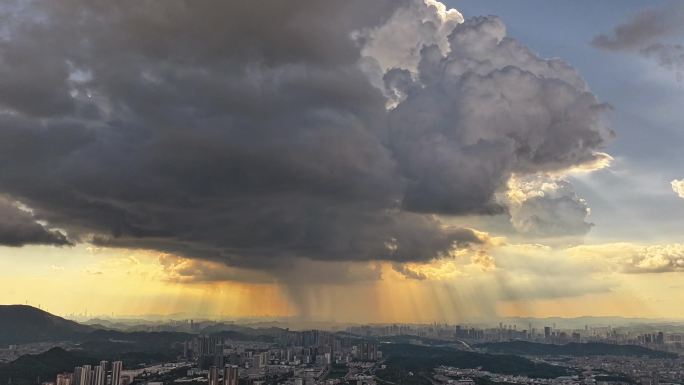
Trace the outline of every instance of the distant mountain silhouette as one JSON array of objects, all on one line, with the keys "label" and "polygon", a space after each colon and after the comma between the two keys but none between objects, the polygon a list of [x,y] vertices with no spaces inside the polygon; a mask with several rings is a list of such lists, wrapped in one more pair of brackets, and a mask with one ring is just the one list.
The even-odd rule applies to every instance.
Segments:
[{"label": "distant mountain silhouette", "polygon": [[93,330],[90,326],[83,325],[51,314],[42,310],[30,306],[20,305],[0,305],[0,344],[13,344],[33,342],[64,340],[76,338]]},{"label": "distant mountain silhouette", "polygon": [[488,353],[522,355],[523,356],[543,356],[547,355],[556,356],[597,356],[604,355],[641,357],[645,356],[653,358],[672,358],[677,357],[677,354],[649,349],[645,347],[633,345],[622,345],[602,343],[570,343],[562,345],[537,343],[522,341],[511,341],[509,342],[503,342],[487,343],[475,345],[476,348],[485,349]]}]

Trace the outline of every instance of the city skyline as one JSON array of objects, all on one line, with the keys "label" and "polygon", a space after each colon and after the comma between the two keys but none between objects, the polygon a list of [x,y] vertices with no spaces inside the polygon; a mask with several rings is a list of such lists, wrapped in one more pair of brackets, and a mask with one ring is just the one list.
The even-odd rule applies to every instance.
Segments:
[{"label": "city skyline", "polygon": [[461,323],[517,317],[616,317],[684,320],[684,283],[684,114],[683,71],[684,5],[669,1],[613,1],[591,2],[424,0],[277,1],[266,6],[247,1],[189,6],[182,1],[130,6],[70,0],[60,4],[11,0],[0,9],[0,90],[0,304],[30,304],[60,315],[89,315],[115,318],[148,316],[217,319],[271,318],[358,323]]},{"label": "city skyline", "polygon": [[11,383],[53,385],[108,385],[190,383],[216,385],[256,385],[268,382],[280,385],[375,385],[389,381],[399,384],[415,384],[411,377],[418,377],[421,385],[430,383],[451,384],[455,378],[463,385],[473,385],[483,379],[520,384],[569,385],[615,382],[627,384],[654,385],[661,383],[678,383],[683,377],[681,352],[684,339],[684,324],[655,324],[637,320],[626,320],[620,325],[598,324],[595,319],[521,320],[490,326],[433,323],[424,325],[352,325],[336,330],[313,328],[294,329],[264,324],[254,325],[188,320],[160,323],[140,321],[127,323],[99,323],[81,324],[63,319],[27,305],[0,306],[2,326],[0,330],[0,381]]}]

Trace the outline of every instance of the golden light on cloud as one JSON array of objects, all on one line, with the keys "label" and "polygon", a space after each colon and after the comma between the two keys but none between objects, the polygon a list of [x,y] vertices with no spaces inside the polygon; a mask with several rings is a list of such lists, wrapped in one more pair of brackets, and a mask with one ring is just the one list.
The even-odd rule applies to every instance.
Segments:
[{"label": "golden light on cloud", "polygon": [[671,186],[673,190],[679,197],[684,199],[684,179],[680,180],[674,180],[671,182]]},{"label": "golden light on cloud", "polygon": [[[0,301],[8,303],[22,303],[26,300],[62,315],[161,315],[175,317],[237,318],[252,317],[304,317],[312,319],[364,322],[407,322],[460,321],[499,316],[584,316],[587,304],[598,307],[601,315],[632,315],[675,316],[680,313],[675,303],[684,299],[680,291],[667,289],[678,285],[677,272],[684,270],[684,244],[644,245],[625,243],[599,244],[556,248],[540,244],[516,244],[481,235],[490,241],[480,246],[460,249],[449,256],[424,263],[407,263],[400,266],[389,262],[303,262],[287,272],[280,271],[278,280],[265,273],[239,269],[217,262],[189,259],[158,252],[87,247],[78,246],[70,250],[48,247],[11,250],[12,256],[23,263],[11,265],[0,259],[1,277],[4,283]],[[343,276],[345,280],[330,281],[332,274]],[[55,290],[65,295],[54,296]],[[633,287],[649,288],[634,291]],[[315,270],[321,277],[313,277]]]},{"label": "golden light on cloud", "polygon": [[[680,90],[647,87],[651,75],[638,66],[615,66],[610,51],[660,57],[660,66],[684,68],[680,47],[667,43],[683,32],[679,23],[657,29],[661,18],[675,9],[665,8],[603,33],[583,25],[583,34],[568,34],[567,55],[548,39],[537,39],[531,47],[524,40],[549,25],[505,14],[465,17],[443,0],[363,1],[271,2],[268,7],[252,7],[253,2],[218,2],[210,7],[178,7],[168,2],[131,8],[112,2],[24,2],[26,6],[0,6],[3,29],[0,47],[0,75],[10,80],[0,92],[0,303],[30,303],[62,315],[146,316],[222,318],[283,317],[361,322],[421,322],[476,320],[501,316],[648,315],[684,316],[683,303],[684,243],[684,184],[676,132]],[[588,59],[587,33],[597,33],[592,45],[607,52]],[[624,78],[605,77],[601,64]],[[633,3],[616,11],[641,13]],[[628,96],[641,91],[652,93],[636,101]],[[325,22],[333,12],[338,22]]]},{"label": "golden light on cloud", "polygon": [[582,245],[568,249],[568,253],[576,258],[581,258],[603,269],[629,273],[650,273],[684,271],[684,244],[660,244],[644,245],[625,242],[594,245]]},{"label": "golden light on cloud", "polygon": [[577,174],[588,173],[596,171],[603,169],[609,168],[615,159],[609,154],[604,152],[596,152],[594,154],[595,158],[591,161],[570,167],[563,172],[558,174],[560,176],[570,174]]},{"label": "golden light on cloud", "polygon": [[[201,282],[189,284],[179,281],[177,273],[163,263],[169,256],[163,253],[137,250],[113,249],[78,246],[68,250],[49,247],[39,247],[11,250],[6,252],[24,262],[10,265],[4,259],[0,260],[1,276],[5,289],[0,294],[0,303],[23,303],[27,300],[33,305],[42,307],[62,315],[76,314],[129,316],[144,315],[202,315],[207,317],[232,316],[261,316],[286,315],[290,311],[287,301],[276,286],[265,284],[246,284],[224,280],[220,282]],[[55,297],[55,291],[64,294]]]},{"label": "golden light on cloud", "polygon": [[614,159],[611,155],[601,152],[596,152],[594,160],[556,172],[549,172],[526,175],[513,174],[509,179],[507,183],[507,187],[503,194],[504,201],[508,203],[520,205],[527,199],[537,196],[541,196],[559,188],[558,183],[568,176],[574,174],[580,174],[589,173],[610,167]]},{"label": "golden light on cloud", "polygon": [[[542,57],[509,32],[505,19],[493,15],[468,19],[441,0],[385,1],[370,7],[364,2],[330,1],[341,23],[320,23],[330,12],[329,7],[290,2],[257,10],[225,1],[218,9],[207,7],[128,9],[106,5],[83,10],[36,4],[6,14],[12,22],[3,50],[20,53],[21,71],[4,68],[20,89],[32,90],[35,99],[9,93],[0,102],[7,129],[0,132],[4,156],[0,176],[0,245],[25,248],[0,250],[7,258],[0,258],[1,302],[38,302],[58,313],[224,317],[305,317],[356,321],[407,322],[472,319],[507,314],[568,314],[580,297],[600,305],[612,297],[620,304],[630,282],[647,280],[647,274],[684,272],[683,247],[668,238],[663,245],[616,244],[576,245],[608,241],[594,234],[593,211],[614,209],[607,188],[594,188],[593,179],[616,177],[613,171],[584,175],[611,167],[615,159],[606,152],[614,133],[606,116],[611,107],[597,96],[571,61]],[[232,31],[246,26],[260,30],[249,40]],[[684,180],[674,180],[672,189],[684,198]],[[89,36],[89,44],[74,45],[73,36]],[[585,197],[598,197],[595,208]],[[628,154],[616,153],[616,159],[629,159]],[[110,22],[131,28],[111,28]],[[47,40],[54,48],[41,50]]]}]

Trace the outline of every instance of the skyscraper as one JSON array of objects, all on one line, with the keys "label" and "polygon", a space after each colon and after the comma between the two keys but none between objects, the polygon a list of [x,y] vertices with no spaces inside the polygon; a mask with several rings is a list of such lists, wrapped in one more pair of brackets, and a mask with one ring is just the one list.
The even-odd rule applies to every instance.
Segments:
[{"label": "skyscraper", "polygon": [[99,365],[95,368],[94,375],[93,384],[96,385],[106,385],[106,379],[107,361],[101,361]]},{"label": "skyscraper", "polygon": [[223,385],[238,385],[238,367],[234,365],[227,365],[224,367],[223,378]]},{"label": "skyscraper", "polygon": [[78,366],[80,367],[75,367],[74,370],[72,378],[72,385],[80,385],[81,376],[82,372],[82,367]]},{"label": "skyscraper", "polygon": [[92,382],[93,385],[105,385],[99,382],[101,377],[103,376],[103,371],[101,366],[96,366],[93,371],[93,375]]},{"label": "skyscraper", "polygon": [[55,385],[72,385],[72,382],[73,374],[64,373],[62,374],[58,374],[56,378]]},{"label": "skyscraper", "polygon": [[217,367],[213,366],[209,368],[208,381],[208,385],[219,385],[219,370]]},{"label": "skyscraper", "polygon": [[121,380],[122,362],[120,361],[114,361],[112,364],[111,385],[119,385]]},{"label": "skyscraper", "polygon": [[81,369],[80,385],[92,385],[93,373],[91,365],[83,365]]}]

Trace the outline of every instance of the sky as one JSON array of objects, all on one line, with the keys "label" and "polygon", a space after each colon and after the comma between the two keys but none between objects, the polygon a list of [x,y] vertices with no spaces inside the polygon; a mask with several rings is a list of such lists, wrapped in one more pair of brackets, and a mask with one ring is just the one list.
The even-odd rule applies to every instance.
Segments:
[{"label": "sky", "polygon": [[252,318],[270,317],[347,322],[489,322],[503,317],[610,316],[683,319],[684,230],[684,84],[684,6],[677,2],[658,1],[350,0],[237,1],[222,3],[181,1],[120,3],[73,0],[53,2],[11,0],[0,8],[0,304],[27,303],[63,316]]}]

